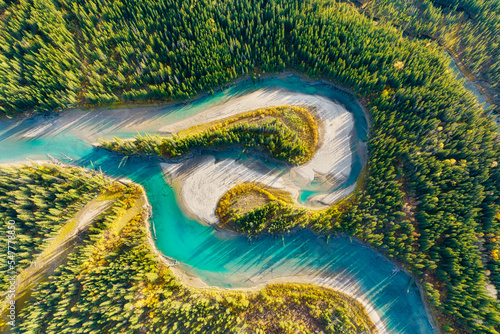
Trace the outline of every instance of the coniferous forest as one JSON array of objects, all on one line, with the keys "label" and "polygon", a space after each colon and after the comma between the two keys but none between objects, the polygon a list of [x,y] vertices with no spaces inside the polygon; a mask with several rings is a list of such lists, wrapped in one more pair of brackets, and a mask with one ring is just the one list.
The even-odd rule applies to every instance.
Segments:
[{"label": "coniferous forest", "polygon": [[[95,177],[89,173],[78,169],[67,169],[52,165],[37,166],[0,166],[0,219],[4,222],[0,227],[3,236],[7,234],[10,219],[16,223],[17,246],[16,251],[17,270],[21,270],[29,266],[36,257],[48,245],[48,240],[54,237],[62,226],[70,219],[109,182],[101,177]],[[0,260],[0,287],[4,290],[8,290],[7,274],[8,270],[8,258],[3,256]],[[1,243],[2,251],[7,254],[8,243]]]},{"label": "coniferous forest", "polygon": [[491,102],[495,104],[498,112],[500,101],[500,53],[499,49],[500,35],[500,3],[496,1],[468,0],[432,0],[400,1],[374,0],[362,7],[362,11],[377,18],[388,21],[409,33],[419,38],[429,38],[437,41],[448,49],[454,56],[462,61],[466,75],[488,90]]},{"label": "coniferous forest", "polygon": [[[0,112],[9,116],[30,112],[49,112],[71,107],[114,103],[183,100],[204,92],[210,93],[242,76],[295,70],[314,78],[323,78],[354,91],[368,109],[372,124],[368,144],[369,158],[367,175],[362,188],[342,208],[334,208],[310,224],[316,231],[326,234],[347,233],[364,240],[400,262],[420,280],[444,333],[498,333],[500,329],[500,311],[498,301],[486,293],[485,284],[488,280],[500,290],[500,139],[497,126],[482,112],[472,94],[464,89],[447,68],[448,62],[436,42],[403,38],[403,30],[362,15],[352,5],[330,1],[176,1],[172,0],[112,1],[23,0],[12,2],[3,0],[0,5]],[[472,35],[464,34],[459,47],[473,70],[494,83],[498,81],[498,57],[485,58],[498,53],[496,17],[476,20],[483,44],[473,41]],[[493,1],[458,1],[454,8],[477,8],[474,18],[489,14],[481,8],[496,8]]]},{"label": "coniferous forest", "polygon": [[43,0],[26,1],[3,5],[0,44],[2,66],[0,74],[0,97],[2,112],[10,114],[27,110],[49,111],[76,105],[99,104],[121,101],[135,101],[183,99],[214,89],[240,76],[257,71],[269,73],[292,68],[313,76],[323,76],[354,90],[364,97],[382,91],[386,87],[395,88],[424,85],[444,76],[443,58],[434,44],[426,47],[427,42],[417,43],[401,38],[402,32],[374,22],[358,14],[352,6],[325,1],[306,3],[295,1],[225,1],[216,3],[205,1],[161,1],[157,2],[87,1],[79,2]]}]

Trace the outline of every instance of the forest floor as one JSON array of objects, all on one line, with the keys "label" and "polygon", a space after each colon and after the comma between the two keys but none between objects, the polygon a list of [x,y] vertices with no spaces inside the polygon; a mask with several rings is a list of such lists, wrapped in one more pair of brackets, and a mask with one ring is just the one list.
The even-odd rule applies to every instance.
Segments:
[{"label": "forest floor", "polygon": [[254,209],[254,208],[261,207],[269,203],[270,201],[266,196],[260,193],[256,192],[251,192],[249,193],[243,194],[233,199],[229,206],[231,210],[235,210],[238,214],[242,215],[247,213]]},{"label": "forest floor", "polygon": [[[274,166],[250,157],[243,159],[225,158],[219,159],[212,155],[205,155],[174,163],[161,163],[162,168],[171,183],[179,192],[180,204],[192,218],[210,224],[216,224],[218,221],[214,213],[219,198],[231,188],[240,183],[256,181],[277,189],[288,191],[297,200],[300,191],[313,181],[323,184],[322,188],[304,204],[295,203],[299,206],[314,208],[323,208],[352,193],[354,186],[336,191],[331,191],[347,180],[351,172],[353,154],[351,150],[354,132],[354,117],[341,105],[324,97],[294,92],[278,88],[268,88],[249,93],[208,109],[194,116],[172,124],[161,127],[158,131],[168,133],[178,133],[185,129],[202,127],[206,123],[210,123],[256,109],[284,105],[291,105],[313,107],[313,112],[320,122],[319,131],[321,144],[310,161],[300,166]],[[359,144],[360,150],[366,150],[365,146]]]}]

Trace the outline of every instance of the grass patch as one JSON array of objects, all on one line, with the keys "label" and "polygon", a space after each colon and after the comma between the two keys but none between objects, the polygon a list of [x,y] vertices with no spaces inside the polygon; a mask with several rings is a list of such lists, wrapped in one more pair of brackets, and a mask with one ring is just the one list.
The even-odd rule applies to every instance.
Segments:
[{"label": "grass patch", "polygon": [[232,213],[244,214],[249,212],[256,208],[263,206],[273,201],[279,201],[285,204],[293,205],[294,202],[289,193],[286,191],[273,188],[259,182],[245,182],[232,188],[220,199],[216,210],[216,214],[219,218],[221,222],[227,221]]},{"label": "grass patch", "polygon": [[293,205],[293,201],[288,192],[275,189],[259,183],[248,182],[240,184],[230,189],[219,201],[216,210],[216,214],[221,223],[219,227],[225,227],[250,235],[255,235],[265,231],[269,233],[280,233],[287,232],[294,227],[306,221],[307,214],[307,210],[297,208]]}]

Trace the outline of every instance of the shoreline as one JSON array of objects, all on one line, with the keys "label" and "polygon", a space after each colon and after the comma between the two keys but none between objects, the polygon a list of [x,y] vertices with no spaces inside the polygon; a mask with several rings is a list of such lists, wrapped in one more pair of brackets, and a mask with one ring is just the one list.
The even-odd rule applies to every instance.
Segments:
[{"label": "shoreline", "polygon": [[356,289],[350,289],[341,285],[347,285],[346,280],[331,278],[324,276],[302,275],[300,276],[284,276],[261,282],[253,286],[245,288],[223,288],[210,286],[202,287],[194,287],[194,288],[202,291],[219,292],[257,292],[271,285],[278,284],[302,284],[325,288],[354,300],[360,304],[372,322],[378,334],[384,334],[389,333],[382,319],[371,303],[367,301],[361,293],[355,293]]},{"label": "shoreline", "polygon": [[[333,284],[331,279],[327,277],[310,276],[282,277],[258,283],[254,286],[246,288],[224,288],[209,286],[199,278],[188,274],[182,267],[177,267],[180,262],[163,254],[156,246],[152,232],[152,224],[149,218],[152,216],[152,208],[145,190],[143,186],[137,183],[133,183],[142,190],[142,196],[144,202],[142,206],[144,218],[144,225],[146,228],[147,241],[153,254],[157,257],[158,262],[167,266],[179,282],[189,289],[196,289],[202,291],[221,291],[255,292],[260,290],[269,285],[277,283],[306,284],[311,284],[329,289],[337,293],[342,294],[356,301],[361,305],[373,324],[378,334],[383,334],[388,333],[382,320],[374,308],[362,295],[356,294],[352,291],[346,288],[337,286]],[[55,164],[50,161],[37,160],[32,162],[40,165],[45,164]],[[17,165],[26,165],[26,163],[20,163],[13,162],[1,164],[10,166]],[[128,183],[133,181],[126,178],[123,178],[117,181]],[[59,165],[68,168],[78,168],[76,166],[65,164]],[[87,171],[93,173],[97,171],[84,168]]]},{"label": "shoreline", "polygon": [[[333,277],[309,274],[310,275],[283,276],[266,280],[249,278],[254,285],[248,287],[230,288],[226,288],[215,286],[211,286],[195,275],[191,274],[184,268],[185,264],[173,258],[164,255],[156,246],[155,239],[152,232],[153,228],[150,219],[152,212],[152,208],[150,204],[146,193],[142,185],[137,184],[143,191],[143,195],[145,198],[145,203],[144,207],[147,208],[148,215],[145,220],[145,224],[147,231],[147,239],[152,251],[157,257],[159,262],[167,266],[179,282],[188,288],[215,292],[232,291],[236,292],[240,291],[257,292],[270,285],[282,283],[297,284],[311,284],[317,286],[326,288],[338,293],[343,294],[355,300],[363,306],[365,311],[375,326],[378,334],[389,333],[384,322],[373,306],[355,286],[355,290],[341,284],[347,285],[347,278],[340,279]],[[337,234],[333,238],[347,237],[351,240],[354,240],[362,246],[368,248],[406,274],[414,279],[416,285],[427,315],[435,333],[440,333],[433,314],[430,309],[424,294],[423,288],[416,277],[412,274],[399,262],[392,258],[388,258],[385,254],[371,245],[356,237],[350,236],[346,234]],[[241,234],[228,230],[224,230],[224,232],[233,233],[237,236],[241,236]],[[315,235],[324,236],[312,230]]]},{"label": "shoreline", "polygon": [[[162,125],[175,123],[187,117],[178,112],[185,107],[197,110],[195,114],[202,110],[216,106],[250,92],[255,91],[259,83],[254,85],[250,85],[243,90],[247,93],[237,93],[233,97],[213,103],[211,99],[212,95],[204,92],[188,100],[180,101],[159,101],[153,105],[135,104],[130,109],[130,104],[120,104],[97,106],[90,108],[70,108],[47,114],[34,114],[20,115],[11,118],[5,117],[0,117],[0,132],[4,129],[0,136],[8,140],[32,140],[59,135],[70,131],[74,138],[90,144],[98,142],[98,139],[110,140],[115,136],[128,137],[138,133],[158,133]],[[284,80],[291,75],[305,82],[305,86],[321,84],[341,94],[346,94],[358,106],[364,114],[364,118],[368,125],[366,131],[370,128],[370,118],[366,107],[355,93],[332,82],[321,79],[312,79],[301,73],[291,70],[287,70],[279,73],[262,74],[255,82],[274,78]],[[247,74],[222,86],[220,91],[224,91],[233,87],[244,81],[249,81],[251,75]]]},{"label": "shoreline", "polygon": [[370,244],[357,237],[344,234],[349,238],[356,241],[365,247],[370,248],[374,252],[385,259],[413,279],[416,286],[419,292],[420,297],[423,303],[427,316],[432,327],[436,334],[441,334],[440,328],[437,324],[437,316],[433,313],[425,296],[425,294],[419,278],[415,275],[407,270],[403,263],[396,258],[390,258],[381,250],[376,248]]},{"label": "shoreline", "polygon": [[[59,115],[53,115],[54,117],[48,119],[51,121],[55,119],[59,118]],[[36,160],[36,162],[49,163],[50,163],[50,161]],[[188,100],[190,101],[184,103],[178,102],[177,102],[171,104],[185,104],[191,102],[191,100]],[[29,160],[26,160],[28,161],[24,161],[21,163],[28,164],[33,161]],[[181,268],[176,268],[175,270],[179,272],[183,272]],[[359,105],[363,106],[364,105],[360,102],[362,101],[357,100]],[[276,75],[267,75],[270,77],[276,77]],[[365,116],[368,120],[368,116],[365,112]],[[160,257],[164,259],[164,255],[160,255]],[[66,165],[66,163],[61,162],[62,165]],[[90,170],[96,173],[98,173],[98,172],[94,170]],[[42,117],[44,116],[38,115],[36,116],[38,117]],[[425,303],[424,303],[426,308],[427,308],[427,304]],[[15,164],[11,162],[9,163],[6,164]],[[311,78],[311,81],[319,81],[317,80],[312,80]],[[434,318],[430,317],[428,318],[434,320],[432,319]],[[155,245],[154,241],[153,240],[153,245]],[[144,106],[138,106],[139,108]],[[67,111],[63,111],[64,114]],[[174,266],[170,269],[175,268]],[[199,281],[203,283],[200,279]],[[188,274],[185,275],[189,276]],[[421,289],[420,292],[422,293]],[[385,255],[384,258],[386,258]],[[73,166],[75,165],[70,165]],[[74,166],[77,167],[79,166]]]}]

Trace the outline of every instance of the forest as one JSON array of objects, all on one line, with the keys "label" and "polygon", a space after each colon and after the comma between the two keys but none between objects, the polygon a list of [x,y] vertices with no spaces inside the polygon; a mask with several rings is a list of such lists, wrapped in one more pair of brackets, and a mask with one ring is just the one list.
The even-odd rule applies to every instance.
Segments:
[{"label": "forest", "polygon": [[189,153],[198,150],[224,150],[236,146],[254,150],[278,161],[293,164],[301,164],[307,162],[314,154],[318,140],[318,126],[314,117],[306,108],[293,106],[281,106],[256,110],[223,120],[214,122],[216,124],[195,126],[194,129],[187,129],[182,131],[186,135],[175,135],[171,138],[147,134],[143,136],[139,134],[132,140],[124,140],[116,137],[111,141],[100,140],[100,145],[105,149],[127,155],[140,154],[157,156],[167,159],[186,157]]},{"label": "forest", "polygon": [[[361,304],[347,296],[326,288],[301,284],[274,284],[259,290],[246,292],[188,288],[180,282],[148,241],[147,210],[142,206],[137,207],[145,193],[136,184],[116,185],[105,179],[106,184],[101,184],[101,190],[118,194],[113,205],[97,218],[63,265],[59,266],[51,276],[34,287],[30,297],[18,314],[17,324],[12,333],[166,333],[310,333],[321,331],[328,333],[373,333],[374,326]],[[28,170],[48,179],[81,175],[81,169],[42,165],[40,166],[11,166],[5,180],[15,184],[16,170],[23,174]],[[121,217],[130,209],[134,213],[129,220],[122,221]],[[50,210],[58,205],[54,202],[49,202],[46,207]],[[58,192],[56,188],[47,190],[47,195]]]},{"label": "forest", "polygon": [[[413,43],[402,38],[401,32],[388,25],[376,25],[369,19],[356,13],[353,6],[326,1],[300,2],[294,0],[274,1],[223,1],[215,4],[207,1],[189,1],[177,2],[172,0],[131,2],[110,0],[77,2],[62,0],[22,0],[4,7],[0,24],[0,111],[8,115],[28,111],[56,111],[67,107],[106,104],[116,102],[185,99],[204,91],[210,92],[238,77],[256,72],[268,73],[293,68],[312,76],[320,75],[353,89],[363,96],[382,91],[386,84],[396,88],[423,83],[423,75],[430,75],[429,80],[443,76],[444,68],[437,70],[436,65],[446,60],[438,55],[442,51],[434,44],[425,48],[425,43]],[[405,64],[404,68],[391,66],[399,61]],[[419,54],[419,58],[411,57],[415,52]]]},{"label": "forest", "polygon": [[447,49],[466,66],[464,71],[469,78],[488,89],[488,94],[498,113],[500,113],[500,51],[499,47],[500,39],[500,5],[499,1],[477,0],[417,0],[411,1],[395,0],[375,0],[370,2],[361,10],[367,15],[389,21],[417,38],[430,38],[436,40]]},{"label": "forest", "polygon": [[[332,1],[203,1],[146,0],[138,1],[93,0],[74,2],[63,0],[21,0],[17,2],[5,2],[0,8],[0,112],[10,116],[25,112],[57,111],[63,108],[125,102],[167,101],[191,98],[202,92],[210,93],[242,76],[293,69],[313,78],[323,78],[355,91],[369,111],[372,125],[368,146],[369,153],[368,172],[364,186],[347,205],[334,209],[311,227],[324,234],[347,233],[364,240],[398,261],[421,281],[444,333],[498,333],[500,326],[499,302],[487,294],[484,286],[487,281],[500,288],[500,214],[500,141],[497,127],[480,109],[473,95],[465,90],[448,69],[448,62],[436,42],[404,38],[402,30],[360,14],[353,6]],[[484,38],[460,30],[466,38],[460,41],[474,71],[498,83],[498,46],[491,31],[496,25],[494,1],[469,1],[455,2],[478,13],[474,25]]]},{"label": "forest", "polygon": [[[102,190],[110,182],[100,176],[95,176],[81,169],[60,167],[55,165],[44,165],[39,167],[35,165],[11,166],[0,165],[0,218],[1,222],[0,231],[4,236],[8,235],[9,227],[8,221],[14,221],[15,231],[15,254],[16,270],[20,271],[30,265],[43,250],[51,239],[56,235],[63,224],[74,216],[85,204]],[[0,260],[0,289],[7,290],[8,257],[3,256]],[[0,246],[1,251],[6,255],[8,245],[5,241]]]}]

